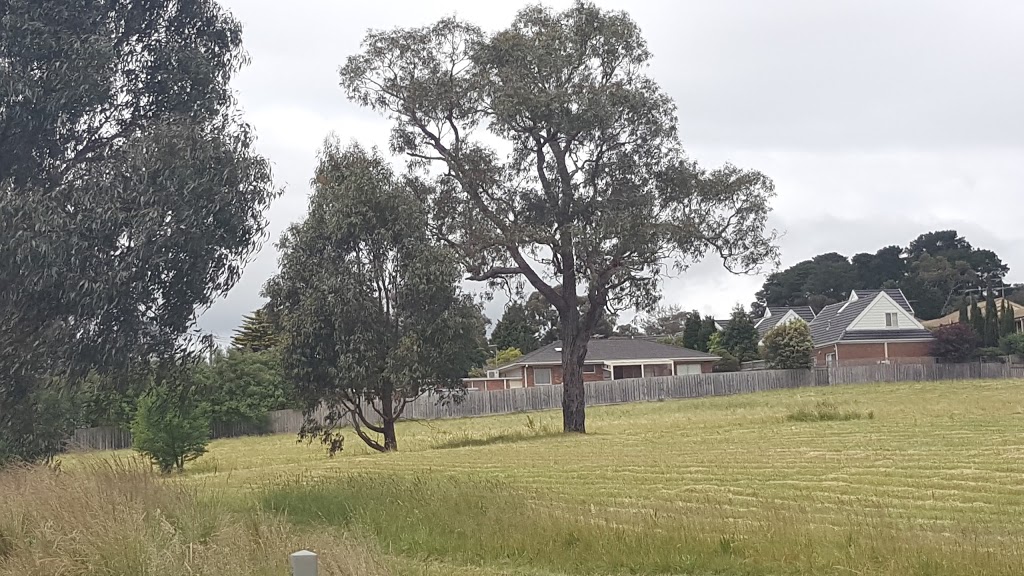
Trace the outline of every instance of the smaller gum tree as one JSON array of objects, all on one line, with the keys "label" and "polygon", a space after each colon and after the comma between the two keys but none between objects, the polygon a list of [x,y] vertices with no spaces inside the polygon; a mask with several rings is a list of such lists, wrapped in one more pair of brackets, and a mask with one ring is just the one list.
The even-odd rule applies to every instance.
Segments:
[{"label": "smaller gum tree", "polygon": [[320,439],[334,453],[343,447],[338,428],[347,423],[368,446],[381,452],[398,450],[395,424],[410,402],[429,392],[442,401],[457,399],[465,389],[461,378],[486,358],[485,322],[478,305],[459,289],[460,270],[450,250],[428,238],[424,211],[377,151],[369,152],[356,145],[344,148],[329,140],[322,152],[306,221],[289,227],[280,241],[280,273],[269,281],[265,290],[283,334],[281,349],[285,373],[295,387],[306,417],[301,436]]}]

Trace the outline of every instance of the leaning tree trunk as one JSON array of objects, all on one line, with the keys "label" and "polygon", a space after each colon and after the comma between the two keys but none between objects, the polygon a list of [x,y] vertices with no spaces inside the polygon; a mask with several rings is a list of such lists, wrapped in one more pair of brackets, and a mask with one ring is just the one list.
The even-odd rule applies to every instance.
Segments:
[{"label": "leaning tree trunk", "polygon": [[579,329],[575,324],[563,323],[560,329],[562,337],[562,370],[563,400],[562,404],[563,416],[563,432],[567,432],[586,433],[585,418],[585,388],[583,378],[583,366],[587,351],[587,343],[581,336]]}]

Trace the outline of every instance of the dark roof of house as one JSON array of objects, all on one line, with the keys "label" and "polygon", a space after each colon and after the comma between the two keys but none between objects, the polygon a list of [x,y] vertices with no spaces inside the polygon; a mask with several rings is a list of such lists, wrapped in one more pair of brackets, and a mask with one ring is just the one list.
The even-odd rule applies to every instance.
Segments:
[{"label": "dark roof of house", "polygon": [[814,319],[815,315],[811,306],[798,306],[796,307],[769,307],[768,310],[771,315],[763,318],[756,325],[760,337],[763,337],[776,326],[781,319],[791,310],[797,314],[800,318],[809,323]]},{"label": "dark roof of house", "polygon": [[[822,309],[810,324],[812,343],[817,347],[843,341],[890,340],[914,340],[933,337],[930,331],[916,328],[910,328],[894,330],[866,330],[848,331],[849,326],[875,299],[881,291],[857,290],[858,300],[841,302],[829,305]],[[884,290],[896,303],[913,316],[913,311],[902,292],[896,288]]]},{"label": "dark roof of house", "polygon": [[[717,356],[695,350],[663,344],[646,338],[612,337],[610,338],[596,338],[589,341],[586,362],[592,362],[655,359],[690,360],[698,361],[717,360]],[[556,341],[521,357],[506,366],[544,364],[557,364],[561,362],[562,352],[557,350],[562,347],[561,341]]]},{"label": "dark roof of house", "polygon": [[854,292],[857,294],[858,298],[864,298],[873,299],[880,291],[884,291],[888,295],[899,305],[912,316],[916,316],[913,309],[903,293],[901,289],[885,289],[883,290],[855,290]]}]

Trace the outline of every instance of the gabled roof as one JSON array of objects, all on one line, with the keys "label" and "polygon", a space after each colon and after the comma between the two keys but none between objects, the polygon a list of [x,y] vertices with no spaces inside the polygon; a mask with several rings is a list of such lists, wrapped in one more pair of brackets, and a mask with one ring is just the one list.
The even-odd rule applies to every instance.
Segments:
[{"label": "gabled roof", "polygon": [[[662,344],[651,339],[619,337],[596,338],[589,341],[586,362],[590,363],[641,360],[708,361],[719,360],[718,356],[690,349]],[[562,342],[556,341],[521,357],[509,364],[501,367],[503,369],[514,366],[529,365],[560,364],[562,355],[561,350]]]},{"label": "gabled roof", "polygon": [[815,317],[813,310],[810,306],[797,306],[795,307],[769,307],[766,315],[755,325],[759,333],[759,336],[763,338],[766,334],[779,324],[788,313],[792,312],[798,317],[808,323],[812,321]]},{"label": "gabled roof", "polygon": [[813,310],[810,306],[785,306],[783,307],[768,307],[768,311],[771,317],[777,316],[781,317],[791,310],[793,311],[803,319],[809,322],[816,316]]},{"label": "gabled roof", "polygon": [[880,292],[884,292],[906,311],[913,316],[915,313],[909,302],[906,298],[901,289],[885,289],[883,290],[854,290],[853,293],[860,299],[873,299]]},{"label": "gabled roof", "polygon": [[884,293],[913,318],[913,310],[900,289],[887,289],[873,291],[861,290],[855,291],[850,300],[826,306],[810,324],[812,341],[815,348],[843,341],[914,340],[932,339],[931,331],[914,326],[882,330],[849,330],[850,325]]}]

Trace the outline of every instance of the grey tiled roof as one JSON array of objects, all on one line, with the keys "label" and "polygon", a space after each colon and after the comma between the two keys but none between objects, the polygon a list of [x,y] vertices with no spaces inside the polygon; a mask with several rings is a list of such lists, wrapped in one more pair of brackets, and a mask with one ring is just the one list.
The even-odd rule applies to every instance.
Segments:
[{"label": "grey tiled roof", "polygon": [[756,326],[760,337],[763,337],[776,326],[781,319],[791,310],[795,312],[800,318],[809,323],[814,319],[815,315],[811,306],[798,306],[796,307],[768,307],[771,315],[760,320]]},{"label": "grey tiled roof", "polygon": [[[719,358],[711,354],[685,348],[662,344],[651,339],[639,338],[614,337],[592,339],[588,345],[587,362],[617,361],[626,360],[655,359],[691,360],[715,360]],[[555,349],[563,347],[559,340],[521,357],[506,366],[542,364],[557,364],[561,362],[561,352]]]},{"label": "grey tiled roof", "polygon": [[914,317],[915,313],[902,291],[899,289],[885,289],[883,290],[855,290],[854,292],[857,294],[858,298],[874,298],[879,291],[883,291],[892,298],[899,305],[910,314]]},{"label": "grey tiled roof", "polygon": [[[930,338],[932,334],[927,330],[912,328],[893,330],[847,331],[849,326],[874,300],[880,291],[857,290],[858,301],[850,302],[846,301],[826,306],[810,324],[812,343],[817,347],[843,341],[886,340],[900,340]],[[897,289],[888,289],[884,291],[899,305],[913,316],[913,310],[901,291]]]}]

